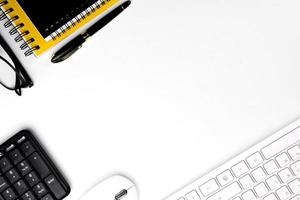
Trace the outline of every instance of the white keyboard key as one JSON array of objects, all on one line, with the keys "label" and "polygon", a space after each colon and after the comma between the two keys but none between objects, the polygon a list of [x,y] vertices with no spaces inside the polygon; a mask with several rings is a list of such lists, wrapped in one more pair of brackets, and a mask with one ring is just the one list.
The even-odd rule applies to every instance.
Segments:
[{"label": "white keyboard key", "polygon": [[288,181],[293,178],[293,175],[289,169],[290,168],[286,168],[284,169],[278,173],[278,175],[283,183],[287,182]]},{"label": "white keyboard key", "polygon": [[278,171],[278,168],[274,160],[270,160],[270,161],[265,164],[264,163],[264,168],[269,175],[270,175]]},{"label": "white keyboard key", "polygon": [[242,196],[243,200],[256,200],[257,199],[255,195],[252,190],[250,190],[242,194]]},{"label": "white keyboard key", "polygon": [[290,160],[286,153],[284,153],[280,154],[280,155],[276,157],[276,160],[280,167],[284,167],[290,163]]},{"label": "white keyboard key", "polygon": [[[273,136],[268,138],[234,159],[221,166],[216,170],[208,174],[217,174],[207,179],[201,178],[189,186],[182,189],[182,191],[178,191],[177,200],[257,200],[300,200],[299,186],[300,178],[300,119],[295,123],[298,127],[292,131],[288,132],[284,130],[291,130],[291,127],[297,127],[292,125],[278,132]],[[191,190],[192,187],[195,191],[190,194],[188,194]],[[174,200],[173,196],[165,200]],[[245,160],[241,160],[240,156],[244,156]],[[182,196],[183,193],[188,195],[186,196]],[[208,184],[208,180],[213,180]],[[263,144],[268,144],[264,146]]]},{"label": "white keyboard key", "polygon": [[291,168],[293,172],[296,176],[299,176],[300,174],[300,161],[297,162],[291,165]]},{"label": "white keyboard key", "polygon": [[271,194],[265,197],[264,200],[278,200],[274,193],[271,193]]},{"label": "white keyboard key", "polygon": [[262,168],[260,167],[258,168],[252,172],[252,176],[253,176],[256,182],[260,182],[262,180],[266,177],[266,175]]},{"label": "white keyboard key", "polygon": [[288,185],[293,193],[296,194],[300,194],[300,180],[299,179],[295,179],[295,180],[289,183]]},{"label": "white keyboard key", "polygon": [[268,193],[268,189],[264,183],[262,183],[258,184],[258,185],[254,187],[254,189],[258,197],[261,197]]},{"label": "white keyboard key", "polygon": [[288,153],[293,160],[296,160],[300,158],[300,147],[299,146],[295,146],[293,147],[288,150]]},{"label": "white keyboard key", "polygon": [[218,174],[217,179],[221,186],[223,186],[231,182],[234,178],[229,170],[227,170],[225,171],[219,175]]},{"label": "white keyboard key", "polygon": [[187,194],[186,194],[185,198],[186,196],[186,200],[200,200],[200,198],[197,192],[195,191],[197,190],[194,190],[192,191]]},{"label": "white keyboard key", "polygon": [[300,200],[300,195],[296,195],[298,196],[293,197],[291,200]]},{"label": "white keyboard key", "polygon": [[200,186],[199,188],[201,192],[204,196],[207,196],[211,194],[219,189],[219,187],[217,183],[214,179],[212,179],[208,181]]},{"label": "white keyboard key", "polygon": [[253,154],[246,159],[248,163],[251,168],[255,168],[256,167],[263,162],[263,159],[259,152],[257,152]]},{"label": "white keyboard key", "polygon": [[243,188],[246,189],[253,186],[254,184],[254,182],[250,176],[251,175],[246,174],[248,175],[246,175],[239,180]]},{"label": "white keyboard key", "polygon": [[284,149],[292,145],[297,141],[299,140],[300,136],[300,128],[298,128],[286,134],[273,142],[267,146],[262,149],[262,152],[265,158],[268,159],[269,159],[280,152]]},{"label": "white keyboard key", "polygon": [[244,161],[242,161],[232,167],[232,170],[235,176],[238,177],[242,175],[247,172],[248,172],[249,168],[248,167]]},{"label": "white keyboard key", "polygon": [[231,184],[230,185],[225,187],[221,190],[215,194],[208,198],[206,199],[209,200],[226,200],[230,199],[241,192],[242,191],[238,183],[236,182],[235,182]]},{"label": "white keyboard key", "polygon": [[278,196],[280,200],[284,200],[288,199],[291,195],[291,194],[287,187],[285,186],[282,187],[276,191],[276,193]]},{"label": "white keyboard key", "polygon": [[281,184],[280,180],[278,179],[276,175],[275,175],[271,177],[266,180],[267,185],[268,185],[271,190],[274,190],[279,188]]}]

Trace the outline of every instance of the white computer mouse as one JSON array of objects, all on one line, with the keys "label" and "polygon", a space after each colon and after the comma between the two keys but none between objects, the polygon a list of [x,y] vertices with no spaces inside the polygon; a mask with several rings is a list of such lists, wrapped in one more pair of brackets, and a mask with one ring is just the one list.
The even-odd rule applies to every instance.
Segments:
[{"label": "white computer mouse", "polygon": [[103,180],[93,187],[79,199],[82,200],[138,200],[138,193],[137,188],[134,182],[129,178],[125,176],[121,175],[113,175]]}]

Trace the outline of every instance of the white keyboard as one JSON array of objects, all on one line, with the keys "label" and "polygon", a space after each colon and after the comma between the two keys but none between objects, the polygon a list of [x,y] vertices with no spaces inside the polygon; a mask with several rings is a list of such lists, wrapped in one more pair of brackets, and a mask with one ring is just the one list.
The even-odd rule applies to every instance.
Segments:
[{"label": "white keyboard", "polygon": [[166,200],[254,200],[258,199],[265,200],[300,200],[300,120],[299,120],[273,135],[241,154],[204,176],[167,198]]}]

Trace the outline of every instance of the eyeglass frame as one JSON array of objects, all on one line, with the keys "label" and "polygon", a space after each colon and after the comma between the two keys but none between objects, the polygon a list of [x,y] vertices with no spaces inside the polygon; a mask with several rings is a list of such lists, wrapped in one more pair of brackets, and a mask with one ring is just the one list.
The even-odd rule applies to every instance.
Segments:
[{"label": "eyeglass frame", "polygon": [[33,82],[32,80],[26,71],[24,67],[13,51],[0,34],[0,45],[11,59],[13,63],[13,64],[16,74],[18,74],[23,77],[22,80],[23,78],[26,82],[23,81],[19,79],[16,80],[15,92],[20,96],[21,96],[21,89],[30,87],[29,88],[33,86]]}]

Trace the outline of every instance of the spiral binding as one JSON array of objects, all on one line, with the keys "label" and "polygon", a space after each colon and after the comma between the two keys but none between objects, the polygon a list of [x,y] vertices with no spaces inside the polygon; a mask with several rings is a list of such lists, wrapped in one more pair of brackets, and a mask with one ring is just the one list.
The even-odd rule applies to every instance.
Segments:
[{"label": "spiral binding", "polygon": [[[94,3],[95,7],[91,6],[90,7],[89,6],[90,10],[86,9],[85,12],[85,14],[81,13],[79,14],[80,16],[80,18],[77,16],[73,18],[73,19],[68,22],[70,22],[70,26],[67,22],[64,27],[62,27],[55,31],[55,34],[51,34],[50,36],[52,40],[55,40],[61,36],[61,33],[65,33],[67,31],[65,30],[70,30],[71,28],[76,26],[76,24],[81,22],[81,20],[83,20],[88,16],[97,11],[95,10],[98,9],[102,6],[103,6],[108,2],[111,0],[98,0],[98,1]],[[60,31],[60,32],[58,31],[59,29]]]},{"label": "spiral binding", "polygon": [[40,48],[38,45],[32,46],[28,45],[35,41],[34,38],[30,38],[26,40],[25,41],[24,36],[29,35],[29,31],[27,30],[21,32],[20,29],[25,26],[24,25],[23,23],[15,24],[13,23],[20,18],[17,15],[10,17],[7,15],[11,13],[15,10],[13,8],[9,8],[5,10],[3,9],[1,9],[3,6],[8,4],[8,1],[6,0],[0,0],[0,10],[3,12],[1,13],[0,14],[0,21],[2,21],[6,20],[3,26],[8,29],[11,27],[10,31],[9,29],[9,34],[12,35],[12,36],[17,34],[18,35],[14,38],[15,42],[19,43],[19,42],[23,41],[23,42],[20,47],[21,50],[26,50],[24,53],[25,56],[29,56],[33,54],[35,50],[41,49]]}]

